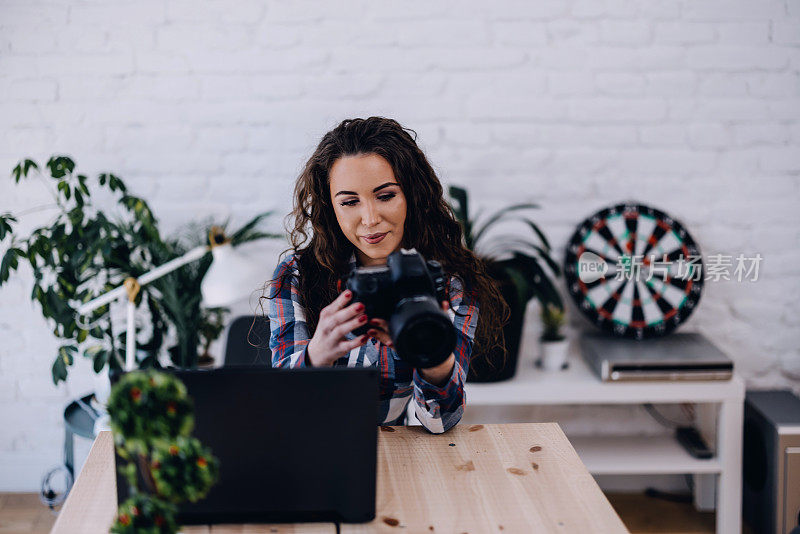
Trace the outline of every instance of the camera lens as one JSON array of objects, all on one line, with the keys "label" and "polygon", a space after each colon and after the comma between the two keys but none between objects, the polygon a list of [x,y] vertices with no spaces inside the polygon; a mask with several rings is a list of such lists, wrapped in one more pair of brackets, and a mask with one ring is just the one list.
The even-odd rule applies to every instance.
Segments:
[{"label": "camera lens", "polygon": [[407,328],[407,347],[410,352],[417,354],[438,354],[442,353],[445,339],[446,339],[446,330],[444,325],[437,321],[425,320],[427,321],[418,321],[417,324],[411,325]]},{"label": "camera lens", "polygon": [[455,330],[450,320],[439,308],[435,300],[430,297],[416,297],[400,304],[390,320],[390,327],[396,350],[399,356],[415,367],[423,368],[435,366],[444,361],[452,352],[455,347],[456,339]]}]

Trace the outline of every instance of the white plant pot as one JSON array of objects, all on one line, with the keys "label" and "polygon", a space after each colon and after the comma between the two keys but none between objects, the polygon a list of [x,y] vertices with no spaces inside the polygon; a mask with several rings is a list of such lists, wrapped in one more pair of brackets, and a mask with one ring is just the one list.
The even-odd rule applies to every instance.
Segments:
[{"label": "white plant pot", "polygon": [[97,373],[93,376],[94,394],[95,399],[100,406],[101,406],[104,410],[111,392],[111,387],[109,375],[109,368],[107,364],[99,373]]},{"label": "white plant pot", "polygon": [[109,374],[109,367],[107,366],[102,369],[100,373],[95,374],[93,378],[94,386],[95,390],[93,407],[98,411],[99,417],[95,420],[94,429],[95,437],[101,431],[110,430],[110,419],[106,410],[106,406],[111,392],[111,387]]},{"label": "white plant pot", "polygon": [[540,341],[541,349],[541,359],[540,357],[541,367],[546,371],[559,371],[566,368],[569,345],[569,338],[558,341]]}]

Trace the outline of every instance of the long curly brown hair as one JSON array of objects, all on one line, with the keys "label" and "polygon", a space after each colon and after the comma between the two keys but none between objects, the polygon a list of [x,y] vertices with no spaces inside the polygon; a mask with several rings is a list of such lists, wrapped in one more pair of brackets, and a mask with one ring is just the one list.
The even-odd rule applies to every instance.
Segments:
[{"label": "long curly brown hair", "polygon": [[[479,312],[473,357],[484,355],[491,349],[504,350],[503,326],[510,316],[509,309],[492,278],[488,276],[484,262],[463,245],[463,231],[444,198],[440,181],[424,154],[415,142],[416,132],[402,127],[396,120],[379,117],[345,120],[324,136],[297,179],[294,192],[294,208],[287,218],[291,244],[300,273],[299,286],[301,301],[306,309],[306,321],[312,336],[318,323],[320,311],[338,296],[337,282],[345,277],[354,247],[342,232],[335,215],[329,187],[329,171],[337,160],[346,156],[374,154],[381,156],[390,164],[407,200],[407,211],[401,247],[416,248],[425,258],[438,260],[448,274],[456,276],[461,280],[466,294],[477,301]],[[282,280],[271,281],[280,287],[291,273],[289,268]]]}]

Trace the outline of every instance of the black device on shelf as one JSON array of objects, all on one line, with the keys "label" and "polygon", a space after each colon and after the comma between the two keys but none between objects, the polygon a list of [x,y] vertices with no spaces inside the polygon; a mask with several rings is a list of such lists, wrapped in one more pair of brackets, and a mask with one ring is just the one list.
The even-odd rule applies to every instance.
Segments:
[{"label": "black device on shelf", "polygon": [[709,448],[696,428],[688,426],[684,426],[676,428],[675,435],[678,441],[691,456],[700,459],[709,459],[713,457],[713,452]]}]

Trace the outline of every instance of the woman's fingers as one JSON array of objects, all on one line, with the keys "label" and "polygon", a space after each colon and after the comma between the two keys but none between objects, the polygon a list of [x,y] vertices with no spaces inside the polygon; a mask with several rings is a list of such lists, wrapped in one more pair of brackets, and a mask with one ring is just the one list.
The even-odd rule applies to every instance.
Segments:
[{"label": "woman's fingers", "polygon": [[391,337],[388,331],[388,323],[382,319],[374,318],[369,321],[370,328],[366,334],[377,339],[383,344],[391,347],[393,344]]},{"label": "woman's fingers", "polygon": [[369,336],[363,335],[350,340],[345,340],[341,342],[337,345],[337,349],[344,354],[348,353],[353,349],[358,347],[364,344],[368,340]]},{"label": "woman's fingers", "polygon": [[345,336],[348,333],[363,325],[367,322],[367,316],[362,313],[356,317],[339,325],[334,331],[335,335],[340,338]]},{"label": "woman's fingers", "polygon": [[363,303],[355,302],[336,312],[332,317],[332,323],[334,328],[339,325],[356,317],[363,314],[365,307]]},{"label": "woman's fingers", "polygon": [[368,331],[368,336],[373,337],[386,346],[393,347],[394,345],[391,339],[390,335],[384,332],[375,330]]},{"label": "woman's fingers", "polygon": [[374,326],[387,332],[388,332],[389,328],[388,322],[386,320],[379,318],[372,318],[370,321],[370,325],[374,325]]},{"label": "woman's fingers", "polygon": [[321,311],[320,315],[321,317],[332,316],[344,307],[349,301],[352,297],[352,292],[349,290],[345,290],[333,301]]}]

